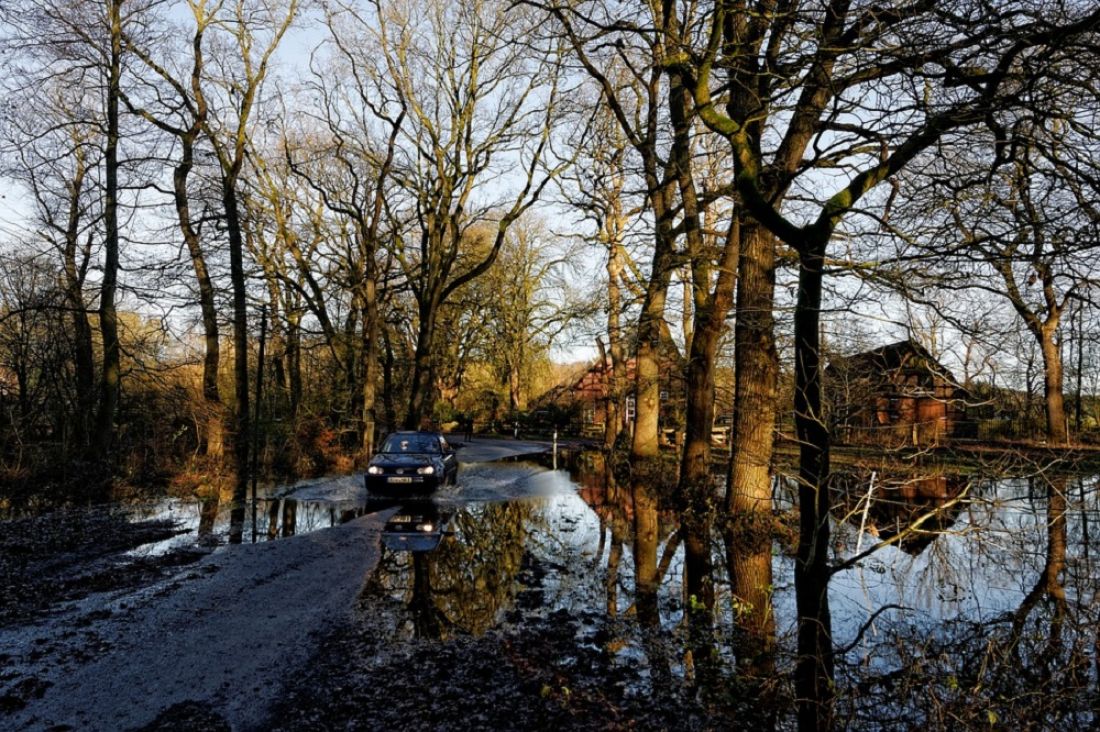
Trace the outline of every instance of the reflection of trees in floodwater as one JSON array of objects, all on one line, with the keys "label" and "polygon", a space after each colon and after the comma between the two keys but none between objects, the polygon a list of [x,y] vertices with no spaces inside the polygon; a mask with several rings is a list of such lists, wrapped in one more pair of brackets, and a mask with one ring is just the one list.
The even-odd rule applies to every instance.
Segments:
[{"label": "reflection of trees in floodwater", "polygon": [[951,529],[964,506],[970,483],[963,475],[919,475],[907,478],[886,478],[875,480],[877,476],[838,472],[831,476],[831,489],[835,495],[834,514],[839,520],[848,522],[866,532],[882,543],[895,545],[909,555],[917,556],[927,548],[943,533]]},{"label": "reflection of trees in floodwater", "polygon": [[[913,497],[905,501],[901,490],[892,489],[892,498],[883,509],[873,500],[865,523],[873,529],[860,537],[859,528],[863,524],[867,481],[855,489],[856,498],[838,500],[833,587],[849,615],[865,615],[886,604],[896,602],[935,621],[965,616],[982,621],[1014,608],[1031,588],[1031,578],[1041,571],[1045,557],[1047,495],[1045,478],[985,480],[966,483],[950,477],[921,483],[916,479],[879,479],[879,483],[916,486]],[[1088,551],[1084,536],[1088,515],[1077,509],[1067,528],[1071,542]],[[886,511],[886,519],[879,519],[878,536],[873,536],[876,511]],[[857,627],[863,620],[847,619]]]},{"label": "reflection of trees in floodwater", "polygon": [[[970,581],[971,602],[958,604],[953,615],[946,614],[947,604],[936,608],[940,613],[916,612],[882,617],[872,638],[866,637],[857,654],[851,654],[837,682],[850,691],[843,701],[856,726],[892,727],[975,728],[1001,724],[1020,729],[1073,729],[1095,726],[1098,718],[1097,675],[1097,574],[1088,550],[1088,516],[1097,514],[1096,492],[1083,492],[1083,479],[1040,472],[1029,481],[1005,481],[989,487],[970,501],[965,520],[976,527],[941,544],[950,549],[928,557],[928,562],[950,561],[961,582]],[[1080,502],[1073,506],[1069,489],[1075,481]],[[900,588],[895,601],[907,606],[910,600]]]},{"label": "reflection of trees in floodwater", "polygon": [[361,598],[377,610],[379,602],[388,605],[395,626],[381,630],[396,640],[410,637],[447,638],[455,631],[478,636],[493,627],[501,611],[512,605],[532,521],[534,501],[519,501],[510,503],[484,504],[465,508],[454,515],[449,525],[454,535],[444,537],[437,548],[430,552],[383,551],[378,570],[369,578]]},{"label": "reflection of trees in floodwater", "polygon": [[[645,482],[633,482],[628,489],[620,486],[611,471],[601,463],[578,475],[582,497],[599,517],[601,531],[611,537],[601,537],[599,545],[609,544],[606,554],[606,584],[608,615],[614,617],[620,590],[634,594],[635,602],[621,614],[636,616],[641,648],[651,668],[650,693],[675,693],[685,682],[711,702],[737,705],[736,718],[755,729],[774,726],[776,715],[776,628],[772,594],[773,535],[770,523],[750,537],[742,531],[725,530],[722,543],[712,534],[709,521],[684,521],[682,513],[662,505],[655,490]],[[620,565],[623,546],[629,546],[633,555],[634,583],[629,587],[631,565]],[[708,552],[705,562],[689,558],[687,546],[691,532],[695,550]],[[729,569],[728,584],[714,572],[717,566]],[[737,664],[727,668],[724,663],[731,653]],[[693,604],[699,613],[691,620]]]},{"label": "reflection of trees in floodwater", "polygon": [[[867,477],[848,486],[849,500],[837,500],[833,590],[843,611],[836,613],[838,720],[848,718],[860,729],[908,728],[925,724],[934,729],[988,726],[991,720],[1043,727],[1088,724],[1089,684],[1096,685],[1096,583],[1088,548],[1089,514],[1096,520],[1096,494],[1085,504],[1057,480],[969,480],[948,475],[881,479],[867,505]],[[604,533],[598,553],[607,572],[609,608],[622,608],[613,594],[630,591],[628,570],[615,546],[633,550],[637,620],[655,691],[694,680],[701,697],[722,704],[713,692],[724,693],[739,722],[760,729],[779,725],[791,708],[787,687],[791,658],[790,638],[779,643],[773,605],[773,572],[792,558],[773,555],[774,539],[770,527],[756,535],[742,527],[722,534],[728,588],[716,577],[715,652],[730,665],[718,664],[707,683],[697,662],[693,680],[691,660],[703,646],[689,633],[678,606],[666,604],[670,588],[687,609],[691,597],[682,540],[691,527],[658,506],[646,484],[621,490],[611,478],[604,486],[592,475],[581,477],[583,499],[594,508]],[[652,541],[654,515],[664,524],[664,550]],[[669,577],[659,570],[671,546],[676,554]],[[1056,710],[1055,699],[1068,701]]]},{"label": "reflection of trees in floodwater", "polygon": [[[949,477],[899,478],[877,476],[872,504],[866,505],[867,483],[854,480],[846,500],[837,492],[830,592],[835,617],[837,718],[861,729],[987,726],[994,717],[1007,726],[1062,727],[1091,723],[1089,684],[1096,685],[1096,575],[1087,544],[1090,517],[1097,517],[1096,486],[1085,494],[1080,483],[1022,479],[969,483]],[[480,505],[458,512],[438,551],[417,556],[387,552],[367,594],[384,640],[483,633],[501,619],[560,612],[582,620],[569,631],[585,634],[577,653],[596,648],[611,668],[628,669],[629,688],[663,698],[698,699],[712,711],[753,729],[781,727],[792,719],[791,674],[795,659],[790,547],[775,541],[775,526],[750,527],[733,524],[696,542],[711,549],[710,580],[714,594],[712,622],[696,635],[688,622],[693,592],[686,546],[690,524],[662,501],[663,490],[643,481],[617,482],[602,462],[578,477],[580,499],[565,495],[538,502]],[[605,622],[589,625],[589,615],[602,614]]]},{"label": "reflection of trees in floodwater", "polygon": [[643,631],[642,636],[643,647],[649,662],[654,691],[667,690],[671,677],[669,651],[660,617],[658,594],[661,579],[658,569],[658,554],[659,540],[657,499],[651,488],[640,482],[633,486],[634,541],[633,546],[635,585],[635,606],[639,625]]},{"label": "reflection of trees in floodwater", "polygon": [[200,503],[200,518],[197,533],[198,537],[210,537],[213,532],[219,509],[219,499],[217,495],[203,499]]},{"label": "reflection of trees in floodwater", "polygon": [[460,511],[451,522],[456,536],[430,555],[436,602],[449,621],[466,632],[476,635],[484,634],[494,623],[500,611],[511,605],[516,587],[515,579],[521,568],[529,533],[536,528],[531,522],[536,503],[528,501],[486,504]]}]

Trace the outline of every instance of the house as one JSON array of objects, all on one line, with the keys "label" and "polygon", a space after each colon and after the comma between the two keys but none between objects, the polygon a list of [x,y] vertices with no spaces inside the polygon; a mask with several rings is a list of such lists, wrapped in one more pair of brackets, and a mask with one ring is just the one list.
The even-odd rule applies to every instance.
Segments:
[{"label": "house", "polygon": [[[552,389],[535,400],[534,410],[553,407],[574,412],[579,422],[571,426],[578,432],[592,437],[602,436],[609,412],[608,406],[614,397],[611,379],[611,359],[598,359],[574,379]],[[664,429],[674,432],[683,424],[684,388],[681,365],[673,358],[667,358],[660,371],[661,424]],[[635,414],[634,408],[635,358],[630,358],[623,364],[619,397],[623,406],[619,412],[623,430],[630,431]]]},{"label": "house", "polygon": [[828,402],[830,426],[835,439],[840,443],[881,445],[890,447],[937,445],[954,439],[974,437],[974,423],[967,419],[967,391],[961,387],[948,369],[941,364],[921,345],[910,339],[865,352],[833,360],[825,370],[825,385]]}]

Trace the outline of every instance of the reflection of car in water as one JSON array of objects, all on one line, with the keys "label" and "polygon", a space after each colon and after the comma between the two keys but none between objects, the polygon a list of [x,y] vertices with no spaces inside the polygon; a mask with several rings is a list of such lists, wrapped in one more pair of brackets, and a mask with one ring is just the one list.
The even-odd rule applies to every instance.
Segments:
[{"label": "reflection of car in water", "polygon": [[444,533],[445,526],[450,517],[449,514],[442,513],[436,505],[430,501],[405,501],[398,509],[397,513],[390,517],[383,529],[382,536],[383,545],[390,550],[399,551],[426,552],[434,550],[439,544]]},{"label": "reflection of car in water", "polygon": [[441,486],[454,483],[457,477],[458,462],[455,452],[440,433],[424,431],[393,432],[385,440],[380,450],[371,460],[367,470],[366,479],[367,490],[373,495],[404,496],[429,494]]}]

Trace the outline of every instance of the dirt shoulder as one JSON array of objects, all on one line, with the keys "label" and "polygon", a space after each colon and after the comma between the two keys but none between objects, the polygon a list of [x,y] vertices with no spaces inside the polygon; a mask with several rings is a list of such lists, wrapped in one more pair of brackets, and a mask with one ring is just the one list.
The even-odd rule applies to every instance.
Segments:
[{"label": "dirt shoulder", "polygon": [[377,561],[381,517],[368,516],[334,528],[278,541],[224,548],[149,586],[97,593],[69,602],[34,620],[0,627],[0,646],[3,650],[0,696],[7,700],[4,725],[20,729],[71,728],[93,730],[134,729],[149,724],[168,707],[192,705],[210,711],[234,729],[260,729],[281,690],[335,627],[345,623],[364,580]]},{"label": "dirt shoulder", "polygon": [[60,510],[33,517],[0,522],[0,627],[41,617],[62,603],[81,599],[95,592],[117,591],[149,584],[177,570],[181,566],[197,561],[208,552],[190,547],[151,557],[127,555],[131,549],[184,533],[173,521],[131,522],[126,509],[101,507]]}]

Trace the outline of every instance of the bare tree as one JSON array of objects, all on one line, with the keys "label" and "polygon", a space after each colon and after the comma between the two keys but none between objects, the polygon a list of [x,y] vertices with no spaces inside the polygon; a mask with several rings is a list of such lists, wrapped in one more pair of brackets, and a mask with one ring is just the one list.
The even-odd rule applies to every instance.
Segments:
[{"label": "bare tree", "polygon": [[[583,4],[533,3],[555,19],[577,58],[598,89],[602,103],[607,105],[628,143],[640,159],[648,208],[653,218],[653,243],[649,271],[645,279],[634,347],[635,371],[635,419],[631,453],[634,458],[649,459],[659,455],[659,437],[661,352],[668,344],[665,312],[671,275],[680,263],[676,245],[684,229],[698,229],[698,211],[690,205],[681,205],[681,195],[694,200],[695,188],[691,173],[691,102],[681,81],[666,83],[664,68],[692,34],[693,12],[669,2],[648,4],[642,11],[645,22],[635,22],[635,8],[617,8],[597,1]],[[633,15],[629,19],[617,16],[620,10]]]},{"label": "bare tree", "polygon": [[[360,451],[368,459],[375,444],[377,391],[380,373],[381,331],[382,323],[379,260],[385,250],[383,239],[387,234],[386,196],[393,191],[392,177],[399,138],[408,110],[399,98],[390,97],[362,37],[357,37],[355,25],[340,13],[327,15],[335,58],[327,68],[315,68],[310,93],[317,101],[318,115],[325,131],[308,149],[297,152],[287,149],[286,154],[294,172],[304,180],[332,213],[346,218],[352,228],[355,245],[346,264],[345,273],[356,307],[362,311],[362,375],[360,401]],[[332,82],[330,75],[340,78]]]},{"label": "bare tree", "polygon": [[[799,661],[796,676],[800,727],[817,729],[831,724],[832,647],[828,600],[829,499],[826,481],[829,470],[829,435],[822,412],[819,327],[824,269],[829,243],[845,218],[875,186],[899,172],[918,156],[962,128],[982,125],[992,109],[1017,104],[1022,82],[1046,67],[1049,57],[1096,27],[1100,11],[1081,12],[1054,2],[1042,8],[1004,6],[974,14],[943,12],[918,1],[891,8],[853,6],[844,0],[825,4],[818,12],[754,3],[718,2],[707,26],[704,45],[671,58],[668,65],[690,78],[698,113],[707,125],[729,140],[740,199],[755,221],[783,240],[799,255],[798,296],[795,311],[795,419],[800,448],[800,543],[796,567],[799,625]],[[796,180],[825,166],[840,172],[832,195],[810,195],[820,184],[801,188],[799,207],[783,205]]]},{"label": "bare tree", "polygon": [[[417,304],[417,335],[405,425],[416,428],[428,413],[434,380],[432,348],[440,306],[462,286],[489,270],[512,224],[537,201],[554,171],[539,173],[547,159],[557,98],[558,64],[553,48],[533,49],[535,20],[531,15],[494,0],[458,4],[429,0],[409,5],[375,0],[368,17],[352,3],[334,4],[345,23],[354,24],[377,56],[376,79],[387,87],[378,109],[389,116],[395,107],[409,110],[401,128],[395,175],[407,198],[390,204],[390,214],[405,224],[390,246]],[[496,201],[485,185],[507,169],[516,172],[509,187],[516,193]],[[471,232],[490,231],[483,246],[472,245]]]},{"label": "bare tree", "polygon": [[[232,292],[235,407],[234,451],[236,476],[231,517],[230,540],[238,543],[242,540],[250,461],[251,432],[248,357],[248,309],[239,185],[255,123],[254,114],[275,52],[297,14],[298,1],[236,0],[227,11],[220,3],[193,2],[189,4],[198,27],[217,21],[218,28],[228,34],[228,44],[219,56],[220,68],[207,70],[211,73],[192,89],[198,105],[209,111],[202,124],[218,162],[229,255]],[[217,89],[216,104],[211,101],[211,89]]]},{"label": "bare tree", "polygon": [[[170,60],[158,59],[153,52],[130,34],[123,33],[124,48],[135,56],[152,78],[143,84],[134,83],[130,89],[121,89],[121,95],[129,110],[153,126],[175,138],[179,146],[179,156],[173,168],[172,196],[178,226],[190,258],[197,286],[204,340],[202,387],[205,417],[200,442],[203,452],[216,458],[222,456],[226,415],[219,388],[220,340],[215,287],[199,226],[192,211],[191,175],[194,170],[196,148],[203,136],[210,111],[201,87],[206,69],[205,38],[224,2],[189,2],[193,24],[190,36],[190,69],[175,71],[174,56],[181,51],[172,42],[162,51]],[[166,36],[176,30],[170,26],[161,33]]]},{"label": "bare tree", "polygon": [[[1051,444],[1062,445],[1068,443],[1068,424],[1065,406],[1062,331],[1063,318],[1073,300],[1088,301],[1100,283],[1100,273],[1095,264],[1100,241],[1100,211],[1094,203],[1100,187],[1100,149],[1092,131],[1074,123],[1074,112],[1097,101],[1093,83],[1086,78],[1073,88],[1065,85],[1077,72],[1067,67],[1060,79],[1062,105],[1037,114],[1030,112],[1006,116],[1003,136],[971,134],[969,147],[949,162],[936,159],[910,177],[900,194],[909,201],[900,206],[895,226],[909,230],[899,241],[896,263],[884,273],[910,297],[928,302],[927,291],[970,289],[1005,299],[1037,344],[1042,360],[1046,437]],[[990,172],[988,161],[994,159],[1002,148],[1005,162]],[[1045,100],[1052,90],[1041,86],[1031,95]],[[1075,59],[1064,63],[1080,68]]]}]

